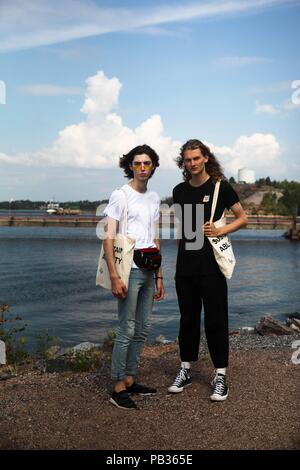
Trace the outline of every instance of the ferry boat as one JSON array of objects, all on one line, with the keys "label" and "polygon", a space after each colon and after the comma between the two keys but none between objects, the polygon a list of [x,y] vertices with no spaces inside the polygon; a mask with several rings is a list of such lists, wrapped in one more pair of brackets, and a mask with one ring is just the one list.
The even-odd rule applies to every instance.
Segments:
[{"label": "ferry boat", "polygon": [[64,208],[63,208],[58,205],[60,204],[55,202],[51,202],[47,204],[46,208],[46,212],[50,215],[56,214],[57,215],[81,215],[82,211],[78,209]]},{"label": "ferry boat", "polygon": [[51,215],[52,214],[54,214],[59,213],[59,212],[61,208],[59,207],[59,203],[51,202],[49,203],[48,203],[46,208],[46,212]]}]

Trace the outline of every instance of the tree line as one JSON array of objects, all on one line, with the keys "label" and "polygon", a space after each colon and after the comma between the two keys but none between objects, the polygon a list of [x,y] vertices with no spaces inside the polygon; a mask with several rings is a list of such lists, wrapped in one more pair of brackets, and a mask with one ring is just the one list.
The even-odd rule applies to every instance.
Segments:
[{"label": "tree line", "polygon": [[[264,191],[264,195],[262,201],[259,205],[251,204],[244,204],[249,213],[255,214],[259,213],[283,215],[291,215],[295,216],[299,215],[300,207],[300,182],[286,180],[282,181],[272,180],[268,177],[258,179],[254,184],[237,183],[232,176],[229,181],[238,193],[242,203],[249,196],[258,191]],[[28,200],[0,201],[0,209],[5,210],[11,209],[18,210],[31,210],[46,209],[48,201],[33,201]],[[60,203],[60,207],[67,209],[77,209],[94,213],[99,205],[108,202],[108,198],[104,200],[90,201],[89,200],[69,201]],[[171,206],[173,202],[171,197],[166,197],[161,202]]]},{"label": "tree line", "polygon": [[[47,205],[49,201],[42,201],[20,200],[13,200],[12,202],[8,201],[0,201],[0,209],[4,210],[8,210],[9,207],[14,210],[41,210],[46,209]],[[72,201],[68,201],[60,203],[59,204],[60,207],[68,209],[78,209],[84,211],[88,211],[95,212],[97,208],[100,204],[107,203],[108,199],[103,200],[93,201],[86,200]]]},{"label": "tree line", "polygon": [[[284,181],[271,180],[269,177],[257,179],[254,184],[241,183],[237,183],[232,176],[229,181],[237,192],[243,205],[249,214],[270,214],[291,216],[298,217],[300,210],[300,182],[283,180]],[[250,204],[245,203],[244,200],[258,191],[262,191],[265,193],[260,204],[248,203]],[[172,205],[172,197],[166,197],[162,202],[169,205]]]}]

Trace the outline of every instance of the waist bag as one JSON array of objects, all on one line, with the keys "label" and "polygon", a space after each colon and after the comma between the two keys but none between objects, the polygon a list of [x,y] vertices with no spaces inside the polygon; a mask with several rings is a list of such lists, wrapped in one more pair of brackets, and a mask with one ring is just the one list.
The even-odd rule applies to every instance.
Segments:
[{"label": "waist bag", "polygon": [[161,256],[160,251],[156,248],[146,248],[142,249],[134,250],[134,254],[133,259],[134,263],[140,268],[146,269],[150,271],[158,269],[161,265]]}]

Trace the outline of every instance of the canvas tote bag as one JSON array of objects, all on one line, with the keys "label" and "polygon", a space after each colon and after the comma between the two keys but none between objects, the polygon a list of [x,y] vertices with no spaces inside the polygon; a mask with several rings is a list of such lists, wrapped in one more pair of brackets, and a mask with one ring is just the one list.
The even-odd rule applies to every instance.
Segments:
[{"label": "canvas tote bag", "polygon": [[[227,235],[222,235],[215,237],[207,237],[213,248],[214,255],[217,262],[221,271],[226,278],[230,279],[232,276],[236,262],[232,247],[231,241]],[[212,207],[211,212],[210,223],[212,223],[216,207],[217,203],[220,185],[220,181],[217,181],[215,185]],[[226,225],[226,219],[223,212],[222,218],[217,221],[213,222],[216,227],[218,228]]]},{"label": "canvas tote bag", "polygon": [[[116,234],[114,241],[114,252],[116,267],[118,274],[125,285],[127,289],[128,287],[129,278],[132,265],[135,243],[135,239],[127,236],[128,209],[127,196],[124,190],[121,187],[121,191],[124,193],[125,199],[124,215],[123,228],[124,234],[120,233]],[[96,285],[103,287],[103,288],[111,290],[111,282],[108,267],[106,262],[104,249],[102,244],[96,276]]]}]

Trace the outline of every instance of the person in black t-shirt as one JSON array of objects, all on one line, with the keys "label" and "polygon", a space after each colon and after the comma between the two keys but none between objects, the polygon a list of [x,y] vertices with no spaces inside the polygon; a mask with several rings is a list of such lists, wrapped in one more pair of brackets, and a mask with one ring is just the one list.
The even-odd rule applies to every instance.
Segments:
[{"label": "person in black t-shirt", "polygon": [[[180,370],[173,383],[167,390],[171,393],[181,393],[185,387],[191,384],[190,363],[198,359],[200,339],[200,320],[201,310],[203,304],[205,316],[204,320],[205,330],[208,346],[212,361],[216,370],[212,383],[212,393],[210,397],[212,401],[224,401],[228,395],[228,387],[226,383],[226,369],[228,365],[229,346],[227,285],[225,277],[221,272],[215,259],[212,247],[207,237],[220,236],[236,231],[247,224],[247,217],[232,186],[226,181],[219,163],[208,147],[198,140],[194,139],[186,142],[182,147],[177,162],[178,167],[183,170],[184,182],[177,185],[173,190],[173,203],[181,209],[181,237],[178,241],[178,250],[175,279],[176,289],[181,317],[180,320],[179,343],[181,362]],[[221,218],[225,209],[231,209],[235,217],[234,222],[218,228],[213,223]],[[216,181],[220,181],[220,189],[213,222],[209,223],[213,196]],[[202,204],[204,208],[204,224],[199,228],[199,213]],[[203,244],[197,244],[191,250],[191,245],[199,240],[199,230],[203,231]],[[191,240],[190,233],[186,234],[186,230],[195,234],[195,238]]]}]

